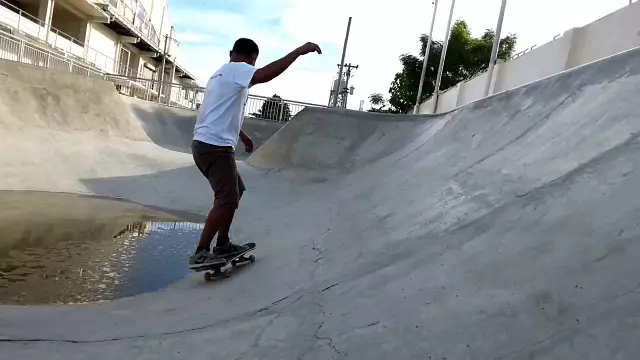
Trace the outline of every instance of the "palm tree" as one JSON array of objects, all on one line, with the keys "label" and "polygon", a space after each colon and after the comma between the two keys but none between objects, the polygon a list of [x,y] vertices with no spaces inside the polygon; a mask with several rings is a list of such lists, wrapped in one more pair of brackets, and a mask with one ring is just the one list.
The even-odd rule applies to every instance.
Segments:
[{"label": "palm tree", "polygon": [[373,108],[369,111],[378,112],[379,112],[383,110],[387,103],[386,104],[386,100],[384,97],[381,93],[374,93],[369,96],[369,101]]},{"label": "palm tree", "polygon": [[383,95],[380,93],[374,93],[369,96],[369,100],[372,106],[384,106],[386,102]]}]

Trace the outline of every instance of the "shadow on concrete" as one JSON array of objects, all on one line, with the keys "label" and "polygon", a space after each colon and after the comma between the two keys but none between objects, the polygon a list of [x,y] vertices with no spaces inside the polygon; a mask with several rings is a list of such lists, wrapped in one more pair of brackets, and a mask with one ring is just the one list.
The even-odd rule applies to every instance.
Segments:
[{"label": "shadow on concrete", "polygon": [[190,147],[194,127],[196,119],[195,112],[189,110],[177,109],[159,105],[154,106],[152,110],[133,103],[131,105],[133,113],[137,118],[151,141],[160,146],[167,149],[184,153],[191,153]]},{"label": "shadow on concrete", "polygon": [[212,201],[212,192],[207,182],[194,165],[180,168],[166,170],[148,174],[103,178],[78,179],[91,192],[98,195],[107,195],[111,198],[118,198],[145,206],[152,209],[161,210],[189,221],[200,221],[204,219],[203,215],[208,211]]}]

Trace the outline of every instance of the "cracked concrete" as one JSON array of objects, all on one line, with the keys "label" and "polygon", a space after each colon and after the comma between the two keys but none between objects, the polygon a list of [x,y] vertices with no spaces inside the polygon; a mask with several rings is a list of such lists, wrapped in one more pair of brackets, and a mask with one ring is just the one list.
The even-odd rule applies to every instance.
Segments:
[{"label": "cracked concrete", "polygon": [[[257,242],[256,263],[238,268],[231,279],[205,283],[198,273],[164,290],[105,303],[69,306],[0,307],[0,358],[5,359],[337,359],[634,359],[640,350],[640,282],[637,278],[640,254],[640,199],[635,195],[640,187],[640,110],[635,104],[640,88],[640,53],[637,49],[435,116],[384,115],[340,110],[306,109],[238,166],[248,187],[231,234],[236,240]],[[0,72],[7,74],[6,86],[0,89],[0,105],[6,115],[0,119],[0,185],[3,190],[40,190],[116,197],[144,205],[207,214],[211,193],[184,149],[189,115],[121,98],[107,82],[48,71],[16,63],[0,62]]]}]

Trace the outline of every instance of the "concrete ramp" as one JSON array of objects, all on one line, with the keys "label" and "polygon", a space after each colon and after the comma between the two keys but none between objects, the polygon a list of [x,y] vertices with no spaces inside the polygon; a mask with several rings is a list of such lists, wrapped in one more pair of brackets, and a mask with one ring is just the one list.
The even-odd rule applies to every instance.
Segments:
[{"label": "concrete ramp", "polygon": [[[128,104],[135,118],[142,126],[150,140],[160,146],[170,150],[191,153],[190,145],[193,137],[193,131],[196,119],[196,112],[192,110],[165,106],[155,103],[127,97],[122,97],[123,101]],[[245,118],[242,129],[253,139],[255,149],[259,148],[262,144],[280,129],[284,124],[279,122],[259,120],[254,118]],[[241,142],[236,150],[236,158],[245,159],[247,155]]]},{"label": "concrete ramp", "polygon": [[[631,51],[477,102],[443,115],[427,117],[377,115],[350,111],[305,109],[239,166],[248,188],[232,230],[234,240],[258,242],[257,262],[227,281],[209,284],[196,275],[162,291],[96,305],[0,308],[0,358],[5,359],[151,359],[431,359],[634,359],[640,351],[640,279],[639,209],[640,167],[640,109],[635,103],[640,90],[640,51]],[[9,65],[2,63],[6,86],[1,90],[2,106],[16,114],[7,98],[27,93],[34,105],[37,86],[62,87],[74,107],[62,108],[52,105],[53,89],[42,90],[41,105],[74,113],[86,125],[94,105],[83,108],[79,101],[93,100],[117,114],[99,126],[49,128],[46,108],[33,126],[27,115],[13,116],[2,129],[0,180],[3,189],[39,189],[117,196],[134,202],[206,214],[212,201],[205,182],[193,167],[190,155],[155,142],[138,115],[126,114],[124,103],[97,81],[43,74],[28,84],[26,72],[6,71]],[[305,177],[308,171],[325,176]]]},{"label": "concrete ramp", "polygon": [[444,125],[447,117],[435,117],[431,115],[413,116],[380,114],[339,109],[329,109],[306,107],[289,122],[284,130],[277,133],[258,151],[249,158],[248,163],[260,167],[272,167],[318,171],[330,171],[342,173],[353,171],[367,164],[379,160],[404,148],[409,142],[416,141],[424,142]]}]

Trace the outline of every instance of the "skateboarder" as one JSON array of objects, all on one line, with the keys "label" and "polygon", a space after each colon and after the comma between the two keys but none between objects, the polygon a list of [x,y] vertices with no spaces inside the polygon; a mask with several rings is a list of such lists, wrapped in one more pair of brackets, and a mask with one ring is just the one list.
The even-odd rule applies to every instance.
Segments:
[{"label": "skateboarder", "polygon": [[[230,53],[230,60],[214,73],[207,83],[202,104],[198,110],[192,145],[192,153],[196,166],[209,182],[214,193],[213,207],[207,218],[196,250],[190,259],[190,267],[218,263],[221,256],[231,256],[245,250],[243,246],[232,243],[229,237],[229,232],[234,215],[245,187],[236,167],[234,151],[239,137],[248,153],[253,152],[253,143],[251,138],[241,130],[244,117],[244,109],[250,87],[256,84],[265,83],[275,78],[285,71],[298,57],[313,52],[321,53],[319,46],[313,43],[307,43],[299,47],[280,59],[258,69],[254,66],[260,50],[252,39],[240,38],[235,43]],[[210,247],[213,239],[217,233],[216,247],[211,251]]]}]

